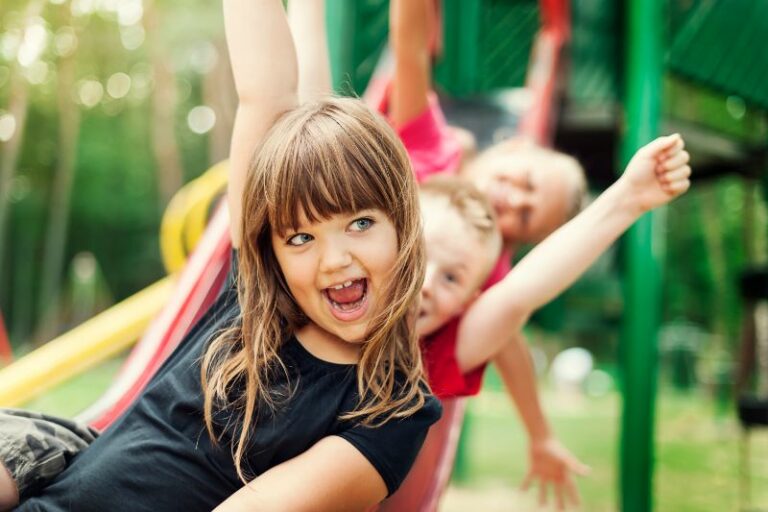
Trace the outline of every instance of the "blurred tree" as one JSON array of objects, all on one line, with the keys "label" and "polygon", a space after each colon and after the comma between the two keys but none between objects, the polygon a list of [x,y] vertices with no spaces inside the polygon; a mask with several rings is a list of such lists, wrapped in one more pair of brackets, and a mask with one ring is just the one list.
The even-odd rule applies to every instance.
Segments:
[{"label": "blurred tree", "polygon": [[9,136],[0,138],[0,273],[4,267],[4,252],[8,219],[14,178],[23,141],[29,100],[29,82],[23,75],[24,68],[33,63],[40,51],[39,18],[44,2],[40,0],[31,0],[23,12],[21,24],[5,34],[11,44],[16,44],[19,54],[10,64],[10,91],[8,97],[8,112]]},{"label": "blurred tree", "polygon": [[[73,100],[76,66],[76,54],[73,48],[59,52],[57,67],[58,150],[52,186],[46,236],[44,244],[40,294],[38,301],[38,328],[36,338],[39,342],[47,341],[59,334],[60,302],[60,291],[70,215],[70,207],[75,168],[76,149],[80,131],[80,109]],[[59,6],[55,17],[59,20],[57,32],[63,33],[69,31],[76,36],[77,32],[71,28],[72,17],[70,9]]]},{"label": "blurred tree", "polygon": [[159,13],[155,1],[146,0],[144,4],[144,24],[148,37],[147,43],[154,79],[154,87],[152,97],[152,119],[151,126],[153,151],[156,162],[160,206],[164,207],[183,182],[183,171],[175,131],[175,116],[178,100],[176,78],[166,45],[162,43],[161,31],[164,24],[160,22],[161,13]]}]

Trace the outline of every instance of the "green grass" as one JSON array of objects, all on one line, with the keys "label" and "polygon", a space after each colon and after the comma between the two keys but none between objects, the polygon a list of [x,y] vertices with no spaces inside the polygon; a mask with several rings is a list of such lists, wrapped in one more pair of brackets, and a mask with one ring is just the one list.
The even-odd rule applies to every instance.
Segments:
[{"label": "green grass", "polygon": [[121,356],[106,361],[89,371],[69,380],[47,393],[38,397],[23,405],[23,408],[63,417],[72,417],[82,411],[98,399],[112,381],[123,363],[125,356]]},{"label": "green grass", "polygon": [[[664,390],[658,398],[654,503],[657,512],[739,511],[739,476],[738,472],[740,429],[734,417],[716,417],[712,401],[699,393],[681,394]],[[443,511],[463,510],[473,499],[471,491],[475,490],[474,503],[483,502],[482,510],[536,510],[534,496],[524,497],[512,492],[520,483],[527,468],[527,447],[525,434],[504,395],[497,392],[486,392],[471,403],[467,449],[469,478],[445,499]],[[620,397],[615,394],[600,398],[559,395],[547,389],[542,396],[555,429],[563,443],[592,468],[591,476],[578,480],[583,503],[582,509],[590,511],[617,511],[618,448]],[[753,433],[751,444],[751,464],[753,503],[768,511],[768,431]],[[495,502],[487,498],[495,493],[498,498]]]}]

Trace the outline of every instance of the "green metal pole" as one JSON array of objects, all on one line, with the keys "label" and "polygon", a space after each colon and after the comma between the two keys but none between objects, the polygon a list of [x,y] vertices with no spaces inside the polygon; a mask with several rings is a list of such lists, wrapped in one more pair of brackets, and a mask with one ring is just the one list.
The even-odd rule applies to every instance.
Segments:
[{"label": "green metal pole", "polygon": [[[620,508],[623,512],[647,512],[652,510],[655,399],[657,371],[657,339],[660,299],[660,268],[658,256],[660,248],[654,236],[655,227],[661,220],[659,213],[644,215],[625,236],[626,276],[624,295],[625,308],[621,350],[623,374],[623,405],[621,431]],[[625,84],[625,132],[621,147],[622,165],[626,164],[637,149],[657,136],[660,115],[661,77],[661,32],[663,24],[661,0],[628,0]]]},{"label": "green metal pole", "polygon": [[356,2],[352,0],[328,0],[326,4],[326,17],[328,40],[328,48],[330,59],[333,87],[336,92],[341,94],[350,93],[352,76],[354,71],[353,53],[354,37],[354,23],[356,12]]}]

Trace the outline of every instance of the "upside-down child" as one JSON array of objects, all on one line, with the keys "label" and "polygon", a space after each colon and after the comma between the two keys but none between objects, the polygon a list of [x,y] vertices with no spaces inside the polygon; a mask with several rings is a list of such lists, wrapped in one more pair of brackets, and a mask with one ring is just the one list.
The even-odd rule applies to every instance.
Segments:
[{"label": "upside-down child", "polygon": [[228,285],[155,376],[136,403],[102,435],[38,415],[7,411],[0,414],[0,459],[9,473],[0,470],[5,507],[12,506],[21,493],[20,510],[136,511],[141,510],[364,510],[395,491],[405,476],[431,424],[440,416],[440,405],[423,383],[418,342],[412,327],[424,269],[424,252],[415,183],[405,151],[388,124],[357,100],[329,98],[300,106],[295,49],[280,0],[225,0],[224,9],[227,38],[240,102],[232,139],[228,200],[232,219],[233,266]]}]

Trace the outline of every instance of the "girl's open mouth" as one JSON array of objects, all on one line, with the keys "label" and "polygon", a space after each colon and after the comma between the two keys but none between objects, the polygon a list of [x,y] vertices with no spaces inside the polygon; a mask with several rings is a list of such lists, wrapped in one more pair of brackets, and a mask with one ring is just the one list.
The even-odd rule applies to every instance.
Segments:
[{"label": "girl's open mouth", "polygon": [[324,289],[323,293],[334,317],[341,321],[347,322],[356,320],[360,318],[366,313],[368,304],[368,290],[367,279],[363,279],[351,280],[335,286]]}]

